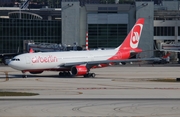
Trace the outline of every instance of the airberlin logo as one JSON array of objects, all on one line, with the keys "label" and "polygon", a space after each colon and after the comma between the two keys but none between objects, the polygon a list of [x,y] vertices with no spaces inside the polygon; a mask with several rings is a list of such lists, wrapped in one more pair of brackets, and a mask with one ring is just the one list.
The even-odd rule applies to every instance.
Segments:
[{"label": "airberlin logo", "polygon": [[32,58],[32,63],[48,63],[57,62],[58,61],[57,57],[50,55],[48,56],[36,56]]},{"label": "airberlin logo", "polygon": [[143,25],[141,24],[136,24],[133,28],[131,32],[130,43],[131,48],[137,48],[139,41],[142,29]]}]

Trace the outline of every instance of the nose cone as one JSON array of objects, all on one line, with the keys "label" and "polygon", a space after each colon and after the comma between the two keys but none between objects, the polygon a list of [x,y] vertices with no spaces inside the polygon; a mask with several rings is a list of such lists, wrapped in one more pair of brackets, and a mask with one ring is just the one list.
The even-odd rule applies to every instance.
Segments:
[{"label": "nose cone", "polygon": [[11,61],[9,61],[8,66],[12,67],[13,68],[14,67],[14,63]]},{"label": "nose cone", "polygon": [[8,65],[11,60],[12,59],[5,59],[4,64],[7,65]]},{"label": "nose cone", "polygon": [[19,70],[18,67],[18,63],[14,61],[10,61],[8,64],[8,66],[9,66],[14,69]]}]

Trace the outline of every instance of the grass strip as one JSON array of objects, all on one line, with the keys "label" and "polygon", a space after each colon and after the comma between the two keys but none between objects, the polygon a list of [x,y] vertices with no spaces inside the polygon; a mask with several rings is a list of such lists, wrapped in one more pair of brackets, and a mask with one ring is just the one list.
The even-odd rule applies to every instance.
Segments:
[{"label": "grass strip", "polygon": [[20,92],[8,92],[2,91],[4,92],[0,92],[0,96],[31,96],[40,95],[38,93],[34,93]]},{"label": "grass strip", "polygon": [[177,80],[175,79],[153,79],[155,80],[150,80],[150,81],[163,82],[177,82]]}]

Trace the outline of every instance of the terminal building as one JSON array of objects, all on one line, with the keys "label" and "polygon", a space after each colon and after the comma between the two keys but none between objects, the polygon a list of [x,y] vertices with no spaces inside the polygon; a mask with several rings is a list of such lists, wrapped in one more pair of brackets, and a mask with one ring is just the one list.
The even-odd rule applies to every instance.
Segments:
[{"label": "terminal building", "polygon": [[[9,53],[16,52],[18,48],[24,53],[23,46],[24,41],[28,40],[32,40],[36,42],[71,44],[75,42],[80,46],[84,46],[86,41],[86,35],[88,32],[88,41],[89,49],[104,48],[114,48],[120,45],[123,41],[133,26],[137,19],[142,17],[145,18],[145,21],[139,47],[145,50],[149,50],[160,49],[160,45],[163,43],[173,43],[178,44],[180,37],[180,24],[179,1],[167,1],[139,0],[133,0],[128,3],[121,3],[117,0],[114,0],[114,3],[110,3],[86,2],[82,0],[61,0],[61,8],[50,8],[32,9],[20,10],[19,8],[13,7],[8,8],[6,7],[0,7],[0,53]],[[141,54],[142,57],[151,57],[157,55],[152,51],[148,51]]]}]

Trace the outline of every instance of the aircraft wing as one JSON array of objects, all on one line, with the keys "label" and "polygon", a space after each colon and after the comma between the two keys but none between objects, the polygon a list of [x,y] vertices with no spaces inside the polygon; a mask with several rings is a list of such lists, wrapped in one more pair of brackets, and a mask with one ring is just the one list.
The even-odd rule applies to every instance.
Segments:
[{"label": "aircraft wing", "polygon": [[180,52],[180,50],[166,50],[162,49],[159,51],[163,51],[174,52]]},{"label": "aircraft wing", "polygon": [[94,66],[92,65],[105,64],[113,63],[128,62],[133,62],[148,61],[157,61],[162,59],[158,58],[137,58],[139,59],[135,58],[137,59],[131,59],[117,60],[111,60],[97,61],[91,61],[87,62],[89,61],[85,62],[76,62],[61,64],[60,67],[68,67],[73,66],[86,64],[87,65]]}]

